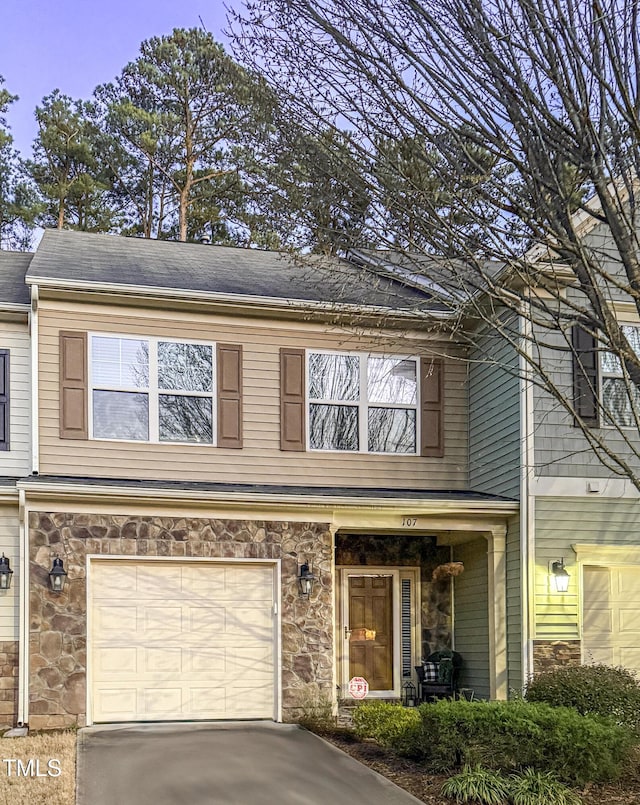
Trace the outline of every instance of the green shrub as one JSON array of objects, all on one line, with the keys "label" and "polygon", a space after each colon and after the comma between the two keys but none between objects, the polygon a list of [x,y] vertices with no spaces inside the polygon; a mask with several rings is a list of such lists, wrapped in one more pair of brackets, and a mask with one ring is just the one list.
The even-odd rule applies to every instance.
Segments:
[{"label": "green shrub", "polygon": [[413,708],[406,708],[398,704],[393,704],[382,702],[366,702],[354,709],[353,722],[356,735],[362,738],[371,738],[381,745],[391,749],[401,755],[418,759],[423,758],[425,754],[424,743],[420,738],[422,727],[422,722],[418,711]]},{"label": "green shrub", "polygon": [[510,798],[513,805],[581,805],[581,799],[576,793],[568,788],[556,778],[554,774],[550,772],[545,773],[528,768],[522,774],[512,775],[510,782]]},{"label": "green shrub", "polygon": [[525,698],[531,702],[544,702],[551,705],[573,707],[583,715],[593,714],[613,718],[617,723],[627,726],[640,736],[640,685],[633,672],[624,669],[601,665],[586,665],[580,666],[559,668],[539,674],[530,681],[525,692]]},{"label": "green shrub", "polygon": [[419,742],[422,755],[430,766],[439,769],[453,769],[465,763],[485,765],[495,769],[514,770],[526,767],[553,772],[564,782],[581,784],[614,778],[618,774],[633,745],[633,736],[628,730],[598,716],[582,716],[570,708],[553,707],[542,703],[514,702],[474,702],[441,700],[433,704],[421,705],[419,709],[422,723],[420,729],[413,728],[410,734],[404,738],[404,753],[415,757],[420,756],[417,748],[411,747],[411,741]]},{"label": "green shrub", "polygon": [[482,803],[482,805],[502,805],[507,801],[510,790],[509,781],[499,773],[482,767],[478,765],[473,768],[466,764],[462,772],[448,779],[442,786],[442,792],[443,796],[453,799],[458,803]]}]

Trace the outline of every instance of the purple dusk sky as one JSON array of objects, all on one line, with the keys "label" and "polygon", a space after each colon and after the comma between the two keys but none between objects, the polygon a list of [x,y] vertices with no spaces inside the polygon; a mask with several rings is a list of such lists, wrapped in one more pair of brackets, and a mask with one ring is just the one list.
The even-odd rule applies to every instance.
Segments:
[{"label": "purple dusk sky", "polygon": [[33,111],[44,96],[56,88],[73,98],[88,99],[96,85],[115,79],[125,64],[137,58],[140,42],[153,36],[170,33],[173,28],[199,27],[199,14],[206,27],[218,41],[224,42],[222,31],[226,24],[223,0],[81,0],[2,0],[0,31],[0,73],[5,79],[5,87],[20,99],[9,108],[8,119],[16,146],[23,156],[28,156],[37,129]]}]

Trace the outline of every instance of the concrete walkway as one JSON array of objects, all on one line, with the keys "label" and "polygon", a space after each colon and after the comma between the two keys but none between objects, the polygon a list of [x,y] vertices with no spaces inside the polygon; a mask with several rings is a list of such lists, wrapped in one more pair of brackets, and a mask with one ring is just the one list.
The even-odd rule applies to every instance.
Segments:
[{"label": "concrete walkway", "polygon": [[222,722],[189,724],[122,725],[85,728],[79,732],[77,805],[379,805],[414,805],[420,801],[318,737],[296,726],[261,722]]}]

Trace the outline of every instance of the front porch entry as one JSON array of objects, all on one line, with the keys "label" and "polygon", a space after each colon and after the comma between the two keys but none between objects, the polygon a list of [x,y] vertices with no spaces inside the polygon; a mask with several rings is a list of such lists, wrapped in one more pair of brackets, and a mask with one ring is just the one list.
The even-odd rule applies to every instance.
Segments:
[{"label": "front porch entry", "polygon": [[341,690],[347,691],[349,679],[355,676],[364,677],[369,683],[369,697],[396,698],[401,694],[402,682],[413,676],[413,667],[420,661],[419,586],[419,568],[400,568],[359,566],[339,567],[341,607],[340,618],[341,649],[339,661],[341,666]]}]

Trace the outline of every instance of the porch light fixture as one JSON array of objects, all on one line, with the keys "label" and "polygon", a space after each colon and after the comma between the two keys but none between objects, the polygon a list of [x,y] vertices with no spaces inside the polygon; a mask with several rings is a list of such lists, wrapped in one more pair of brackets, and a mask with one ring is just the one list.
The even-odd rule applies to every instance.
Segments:
[{"label": "porch light fixture", "polygon": [[311,571],[308,562],[304,562],[300,567],[298,579],[301,595],[308,598],[313,588],[313,583],[319,579]]},{"label": "porch light fixture", "polygon": [[409,680],[408,680],[403,683],[402,688],[402,704],[406,707],[414,707],[416,703],[417,690],[414,684]]},{"label": "porch light fixture", "polygon": [[59,593],[63,590],[68,572],[64,571],[63,560],[56,555],[54,559],[51,571],[49,572],[50,588],[53,592]]},{"label": "porch light fixture", "polygon": [[11,586],[13,572],[10,568],[9,559],[5,557],[3,552],[0,561],[0,590],[8,590]]},{"label": "porch light fixture", "polygon": [[563,557],[558,561],[554,561],[551,565],[551,575],[557,592],[562,593],[566,593],[568,590],[569,580],[570,576],[565,568]]}]

